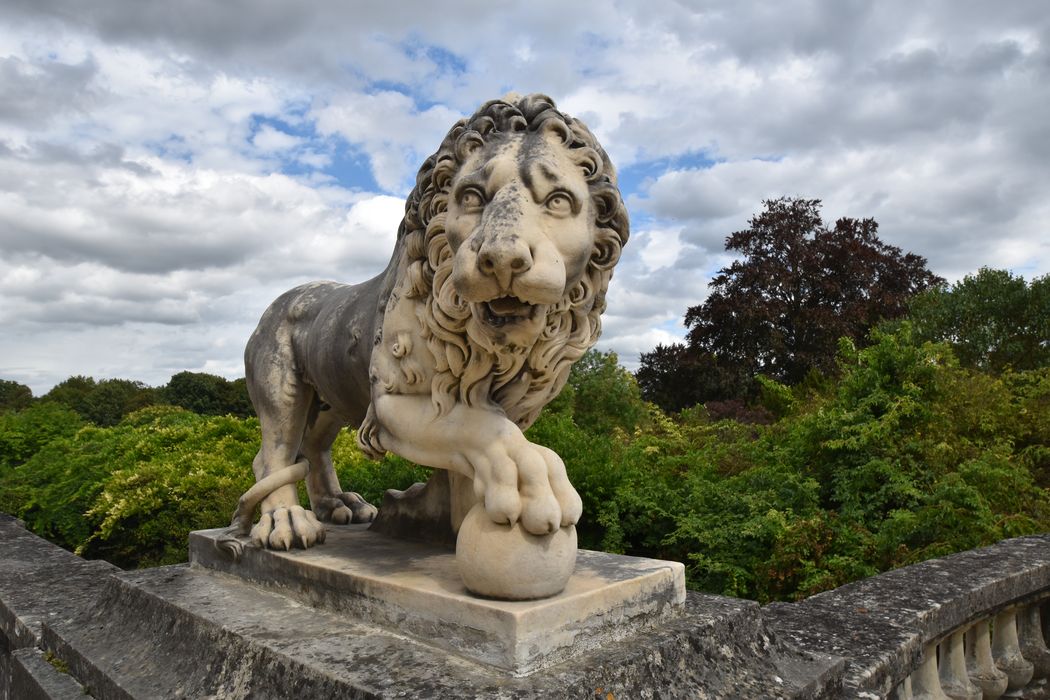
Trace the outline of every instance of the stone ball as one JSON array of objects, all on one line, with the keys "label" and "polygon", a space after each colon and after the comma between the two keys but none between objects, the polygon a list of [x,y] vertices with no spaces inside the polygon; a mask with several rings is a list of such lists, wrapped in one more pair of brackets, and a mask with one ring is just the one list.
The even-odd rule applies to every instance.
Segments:
[{"label": "stone ball", "polygon": [[528,533],[519,522],[511,526],[495,523],[489,518],[481,504],[477,504],[467,514],[460,527],[457,540],[456,560],[463,581],[469,591],[477,595],[504,600],[528,600],[548,597],[560,593],[565,587],[574,570],[577,552],[577,534],[574,526],[563,527],[550,535],[538,536]]}]

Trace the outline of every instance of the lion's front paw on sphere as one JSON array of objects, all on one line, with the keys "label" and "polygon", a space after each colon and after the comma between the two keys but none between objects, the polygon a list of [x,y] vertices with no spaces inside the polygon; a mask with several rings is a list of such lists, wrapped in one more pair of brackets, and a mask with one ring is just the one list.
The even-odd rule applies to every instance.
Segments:
[{"label": "lion's front paw on sphere", "polygon": [[577,536],[575,526],[560,527],[550,534],[539,536],[528,533],[519,522],[512,525],[494,523],[481,505],[476,505],[466,516],[459,530],[456,549],[456,561],[465,586],[471,592],[478,595],[505,600],[527,600],[549,597],[560,593],[565,587],[575,568],[577,549]]}]

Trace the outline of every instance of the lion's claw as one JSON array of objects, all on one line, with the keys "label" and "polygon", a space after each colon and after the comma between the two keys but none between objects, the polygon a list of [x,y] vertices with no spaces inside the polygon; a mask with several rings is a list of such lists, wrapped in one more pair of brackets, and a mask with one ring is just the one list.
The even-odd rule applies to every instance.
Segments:
[{"label": "lion's claw", "polygon": [[371,522],[377,515],[378,509],[366,501],[356,492],[346,492],[320,499],[314,506],[318,516],[321,520],[335,524],[362,523]]},{"label": "lion's claw", "polygon": [[324,526],[319,522],[314,513],[299,506],[290,507],[279,507],[262,514],[258,523],[252,528],[250,537],[253,544],[259,547],[288,551],[294,546],[306,549],[325,540]]},{"label": "lion's claw", "polygon": [[484,505],[489,518],[494,522],[504,524],[519,522],[526,531],[539,536],[550,534],[562,527],[576,524],[582,512],[582,500],[568,481],[562,460],[553,450],[531,443],[523,438],[508,445],[496,443],[484,454],[475,454],[469,460],[474,468],[474,493]]}]

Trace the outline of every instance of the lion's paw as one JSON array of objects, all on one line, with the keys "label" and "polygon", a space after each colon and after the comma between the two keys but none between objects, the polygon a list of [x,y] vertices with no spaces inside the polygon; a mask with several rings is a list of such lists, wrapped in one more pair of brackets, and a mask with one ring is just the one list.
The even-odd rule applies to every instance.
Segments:
[{"label": "lion's paw", "polygon": [[371,522],[377,515],[378,509],[366,501],[357,492],[346,492],[321,499],[313,506],[320,520],[336,524],[363,523]]},{"label": "lion's paw", "polygon": [[582,513],[582,501],[568,479],[561,458],[551,450],[523,439],[510,446],[497,443],[483,456],[473,458],[475,494],[484,505],[488,516],[496,523],[512,524],[520,520],[525,530],[535,535],[547,535],[559,529],[576,523]]},{"label": "lion's paw", "polygon": [[294,546],[306,549],[325,540],[325,529],[312,512],[297,505],[289,507],[279,507],[262,514],[258,523],[252,528],[250,536],[253,544],[263,548],[290,550]]}]

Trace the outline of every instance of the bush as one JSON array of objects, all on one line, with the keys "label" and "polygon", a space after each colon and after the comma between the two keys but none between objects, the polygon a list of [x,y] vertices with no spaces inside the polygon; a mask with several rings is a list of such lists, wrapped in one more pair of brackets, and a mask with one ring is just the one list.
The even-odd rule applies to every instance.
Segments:
[{"label": "bush", "polygon": [[0,413],[0,470],[6,467],[13,467],[24,463],[46,445],[59,438],[72,436],[85,424],[76,412],[64,405],[49,401],[41,401],[19,411]]},{"label": "bush", "polygon": [[[124,567],[149,566],[186,561],[187,535],[192,530],[228,526],[239,496],[253,484],[251,465],[259,446],[259,421],[228,416],[204,416],[173,406],[155,406],[132,414],[114,428],[83,427],[73,412],[55,403],[41,403],[22,413],[0,417],[9,424],[17,420],[37,427],[27,435],[46,444],[42,447],[9,439],[5,453],[17,456],[32,453],[24,463],[0,473],[0,510],[19,516],[32,531],[89,558],[102,558]],[[353,435],[345,432],[337,439],[333,452],[343,484],[360,492],[366,499],[379,504],[386,488],[403,488],[427,477],[427,470],[391,455],[381,462],[368,461],[353,444]],[[0,422],[0,441],[7,435],[21,435],[27,431],[6,430]]]},{"label": "bush", "polygon": [[250,465],[258,446],[258,423],[227,417],[203,417],[175,407],[159,406],[137,411],[113,428],[85,427],[72,436],[55,439],[22,465],[6,473],[0,481],[0,508],[23,519],[32,531],[89,558],[104,558],[120,566],[146,566],[186,560],[186,537],[191,530],[227,525],[240,494],[252,484]]},{"label": "bush", "polygon": [[[760,376],[756,380],[758,404],[688,408],[673,417],[640,399],[636,383],[609,354],[591,353],[573,372],[564,392],[546,408],[527,435],[560,454],[585,506],[578,532],[581,547],[684,561],[690,588],[768,601],[801,597],[897,566],[987,544],[1005,537],[1050,530],[1050,367],[990,374],[959,365],[948,343],[924,342],[907,322],[873,332],[863,350],[847,340],[840,344],[838,375],[812,375],[794,388]],[[63,405],[44,402],[0,415],[0,508],[23,518],[34,531],[88,556],[103,557],[126,567],[183,561],[189,530],[227,525],[239,495],[253,483],[250,466],[259,444],[258,421],[230,416],[203,416],[170,406],[145,408],[108,429],[88,424]],[[390,455],[379,461],[368,460],[355,448],[353,432],[343,431],[332,451],[342,484],[379,505],[387,488],[403,489],[428,477],[430,471]]]}]

